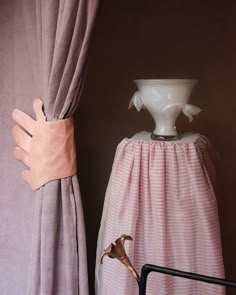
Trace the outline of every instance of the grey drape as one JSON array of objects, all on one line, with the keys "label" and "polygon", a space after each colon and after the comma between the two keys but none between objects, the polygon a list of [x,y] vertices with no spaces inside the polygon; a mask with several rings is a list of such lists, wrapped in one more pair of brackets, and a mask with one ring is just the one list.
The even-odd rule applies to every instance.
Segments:
[{"label": "grey drape", "polygon": [[1,151],[0,162],[1,167],[0,182],[0,294],[5,295],[73,295],[77,294],[88,295],[86,252],[84,225],[80,194],[77,176],[51,182],[34,193],[21,178],[20,173],[22,166],[14,160],[12,155],[13,143],[11,136],[11,111],[16,107],[32,116],[32,102],[35,96],[41,96],[44,102],[45,112],[48,120],[55,120],[71,116],[75,110],[78,103],[82,88],[87,52],[99,0],[2,0],[0,4],[0,32],[1,36],[0,53],[0,112],[1,136],[0,147]]}]

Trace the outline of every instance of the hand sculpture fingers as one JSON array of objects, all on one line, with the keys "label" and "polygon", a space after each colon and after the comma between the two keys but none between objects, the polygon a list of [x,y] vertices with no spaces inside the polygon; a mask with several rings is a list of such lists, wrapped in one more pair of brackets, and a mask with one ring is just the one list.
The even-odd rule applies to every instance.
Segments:
[{"label": "hand sculpture fingers", "polygon": [[32,138],[17,125],[15,125],[12,131],[14,139],[16,143],[20,148],[28,153],[29,153],[31,145]]},{"label": "hand sculpture fingers", "polygon": [[26,130],[29,134],[33,135],[34,132],[35,122],[32,118],[23,112],[17,109],[15,109],[12,114],[12,117],[15,122]]},{"label": "hand sculpture fingers", "polygon": [[29,154],[19,147],[16,147],[14,150],[14,155],[16,159],[21,161],[25,166],[30,167],[30,163]]},{"label": "hand sculpture fingers", "polygon": [[[13,127],[13,136],[18,147],[15,148],[14,153],[15,157],[19,160],[25,165],[30,168],[30,154],[29,156],[31,145],[32,139],[34,135],[36,121],[34,120],[29,116],[23,112],[15,108],[12,115],[14,121],[26,130],[24,131],[17,125]],[[33,107],[36,117],[37,121],[46,121],[42,108],[43,108],[43,104],[42,99],[36,98],[33,103]],[[25,170],[22,172],[22,176],[29,185],[33,184],[32,183],[32,179],[30,170]]]},{"label": "hand sculpture fingers", "polygon": [[31,187],[34,190],[38,189],[43,185],[50,181],[67,177],[72,176],[76,174],[76,156],[74,140],[74,129],[73,118],[68,118],[62,120],[47,122],[43,110],[43,103],[40,98],[36,98],[33,103],[33,108],[36,116],[36,120],[34,120],[20,110],[14,110],[13,115],[13,119],[19,124],[13,127],[13,136],[18,146],[14,150],[15,157],[29,167],[29,170],[23,171],[22,176]]},{"label": "hand sculpture fingers", "polygon": [[43,103],[41,99],[39,98],[35,98],[33,104],[33,108],[36,115],[36,120],[38,121],[45,122],[46,120],[46,118],[43,112]]}]

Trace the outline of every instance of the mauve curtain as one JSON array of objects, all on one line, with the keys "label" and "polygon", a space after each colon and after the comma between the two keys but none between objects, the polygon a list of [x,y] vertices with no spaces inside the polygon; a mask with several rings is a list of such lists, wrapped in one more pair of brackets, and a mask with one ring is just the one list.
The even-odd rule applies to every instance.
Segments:
[{"label": "mauve curtain", "polygon": [[[0,295],[7,295],[50,295],[88,294],[86,248],[83,215],[78,181],[76,176],[50,182],[33,193],[26,183],[21,179],[20,172],[23,166],[13,159],[12,150],[13,146],[10,129],[12,125],[10,112],[16,107],[32,116],[32,103],[35,96],[43,97],[44,109],[48,121],[66,118],[72,116],[78,104],[82,88],[88,48],[99,0],[2,0],[0,4],[0,17],[2,42],[0,46],[0,74],[1,82],[0,109],[1,127],[3,131],[1,148],[3,152],[0,159],[2,173],[0,179],[1,183],[0,198]],[[17,285],[11,287],[12,282]],[[20,216],[18,210],[22,210]]]}]

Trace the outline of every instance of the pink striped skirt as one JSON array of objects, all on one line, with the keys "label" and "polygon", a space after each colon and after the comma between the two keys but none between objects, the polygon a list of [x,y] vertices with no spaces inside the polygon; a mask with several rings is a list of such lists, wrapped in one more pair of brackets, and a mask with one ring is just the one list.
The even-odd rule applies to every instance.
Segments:
[{"label": "pink striped skirt", "polygon": [[[97,248],[96,277],[96,295],[138,295],[137,283],[125,267],[116,260],[105,258],[102,266],[99,261],[101,254],[105,248],[123,234],[131,235],[135,241],[125,243],[126,251],[139,273],[143,264],[148,263],[216,277],[224,278],[224,273],[217,206],[214,189],[215,175],[211,146],[208,140],[203,136],[198,136],[194,141],[190,142],[179,141],[175,142],[156,142],[149,140],[125,139],[118,145],[110,178],[106,194]],[[226,293],[224,287],[184,279],[156,273],[151,273],[148,279],[146,295],[221,295]]]}]

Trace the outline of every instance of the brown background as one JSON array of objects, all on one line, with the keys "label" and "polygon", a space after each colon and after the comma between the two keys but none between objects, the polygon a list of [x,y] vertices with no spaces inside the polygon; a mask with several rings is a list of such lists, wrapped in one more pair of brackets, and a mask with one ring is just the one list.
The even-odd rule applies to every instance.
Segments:
[{"label": "brown background", "polygon": [[[96,243],[105,192],[111,169],[117,144],[125,137],[128,137],[141,130],[152,130],[153,124],[151,117],[144,111],[138,113],[133,109],[128,111],[128,103],[135,89],[132,79],[141,78],[197,78],[199,82],[195,89],[191,98],[191,103],[198,105],[203,110],[200,116],[190,125],[185,117],[181,117],[178,122],[178,127],[183,130],[195,130],[208,136],[221,156],[221,162],[218,168],[218,179],[219,191],[218,200],[226,274],[227,278],[236,279],[236,143],[236,16],[236,1],[198,0],[152,0],[148,1],[128,0],[103,0],[98,17],[89,55],[87,76],[84,91],[78,111],[76,115],[79,177],[84,207],[87,233],[89,269],[91,295],[93,294],[94,269]],[[232,289],[227,293],[234,295],[236,291]]]}]

